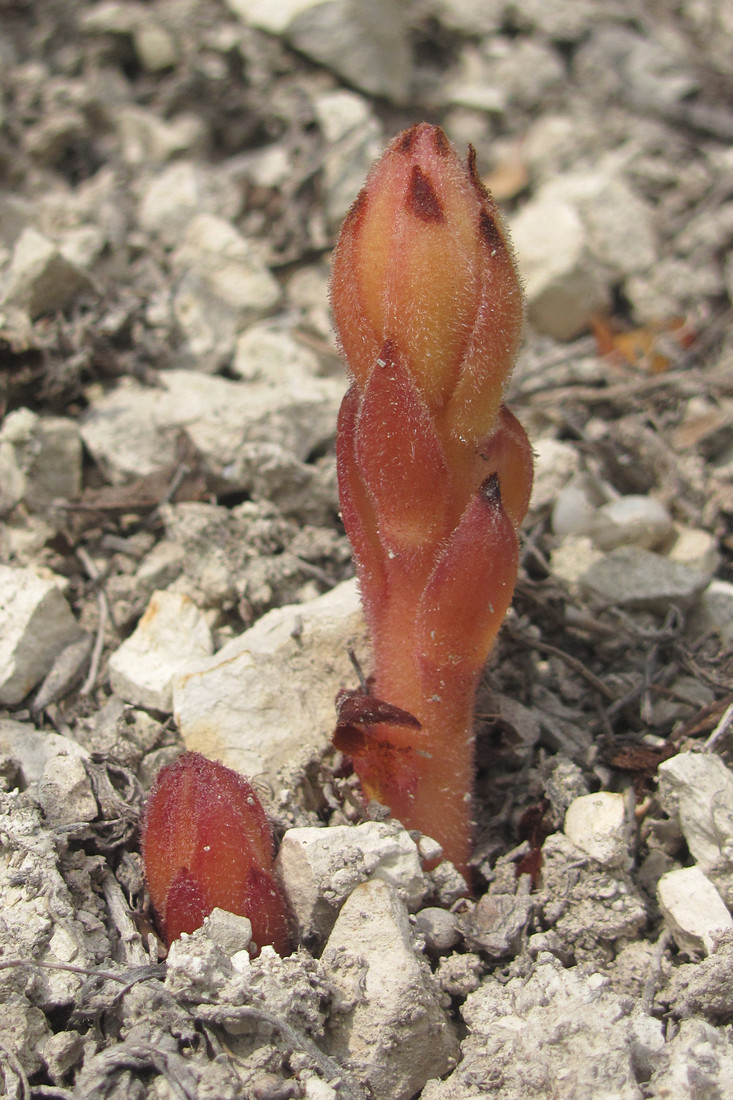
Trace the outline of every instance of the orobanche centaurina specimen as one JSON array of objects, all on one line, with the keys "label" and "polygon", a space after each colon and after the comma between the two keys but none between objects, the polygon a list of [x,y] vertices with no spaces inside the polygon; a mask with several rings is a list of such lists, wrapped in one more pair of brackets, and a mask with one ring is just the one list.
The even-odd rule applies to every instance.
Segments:
[{"label": "orobanche centaurina specimen", "polygon": [[465,166],[439,127],[420,123],[398,135],[374,167],[345,220],[334,255],[331,291],[336,330],[353,381],[340,410],[337,443],[338,477],[343,522],[351,542],[374,654],[374,673],[366,691],[341,693],[335,744],[351,756],[365,796],[387,805],[395,817],[439,841],[446,857],[465,873],[470,855],[474,761],[474,700],[478,679],[512,597],[518,566],[518,527],[528,507],[532,477],[532,454],[524,429],[502,401],[519,344],[523,314],[522,295],[507,237],[493,200],[480,181],[472,148]]},{"label": "orobanche centaurina specimen", "polygon": [[264,810],[251,784],[240,774],[197,753],[187,751],[159,771],[147,802],[142,829],[143,860],[153,912],[159,931],[168,946],[183,933],[197,930],[215,907],[249,918],[256,947],[271,944],[280,955],[289,954],[291,947],[288,909],[273,867],[273,838]]}]

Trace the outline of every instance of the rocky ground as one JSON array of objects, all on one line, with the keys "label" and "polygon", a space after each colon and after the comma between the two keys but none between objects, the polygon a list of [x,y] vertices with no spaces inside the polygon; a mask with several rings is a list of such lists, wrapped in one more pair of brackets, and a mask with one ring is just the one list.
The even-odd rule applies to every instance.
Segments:
[{"label": "rocky ground", "polygon": [[[25,1],[0,5],[0,1095],[9,1097],[425,1100],[709,1098],[733,1095],[733,773],[733,343],[730,326],[733,291],[733,8],[724,0],[414,0],[277,0]],[[468,901],[450,864],[422,872],[436,845],[360,808],[348,762],[329,748],[335,690],[356,684],[347,649],[370,664],[335,487],[334,429],[345,382],[327,316],[328,259],[341,219],[386,138],[421,118],[442,123],[457,146],[476,145],[479,169],[506,211],[527,291],[528,325],[510,399],[532,437],[538,461],[517,594],[479,695],[476,896]],[[164,953],[149,924],[136,830],[151,777],[187,744],[254,776],[282,844],[278,863],[301,930],[297,955],[249,957],[247,923],[217,911],[205,929]]]}]

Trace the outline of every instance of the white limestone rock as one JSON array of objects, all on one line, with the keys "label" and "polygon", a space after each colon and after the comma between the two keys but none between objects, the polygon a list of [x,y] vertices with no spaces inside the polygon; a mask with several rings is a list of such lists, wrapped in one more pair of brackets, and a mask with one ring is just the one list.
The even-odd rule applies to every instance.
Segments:
[{"label": "white limestone rock", "polygon": [[649,1081],[649,1094],[660,1100],[680,1100],[687,1097],[723,1097],[733,1095],[733,1051],[728,1030],[724,1028],[717,1028],[701,1019],[682,1019],[679,1023],[679,1030],[665,1047],[658,1059],[659,1064]]},{"label": "white limestone rock", "polygon": [[178,281],[173,298],[174,313],[187,342],[187,348],[198,369],[214,371],[230,360],[237,333],[249,323],[271,312],[279,301],[281,288],[258,254],[257,249],[238,232],[230,222],[214,214],[204,212],[194,216],[184,230],[181,242],[172,255],[171,264]]},{"label": "white limestone rock", "polygon": [[693,632],[699,635],[710,630],[717,632],[725,645],[729,646],[733,645],[733,582],[714,578],[702,594],[698,606],[692,619],[691,628]]},{"label": "white limestone rock", "polygon": [[462,1044],[462,1059],[457,1069],[444,1081],[431,1080],[421,1094],[422,1100],[471,1100],[495,1092],[499,1080],[502,1100],[526,1100],[556,1094],[574,1098],[601,1097],[616,1100],[642,1100],[638,1080],[647,1078],[649,1063],[665,1047],[661,1023],[643,1012],[641,1006],[610,991],[608,980],[599,974],[586,975],[577,967],[567,969],[552,955],[541,952],[530,974],[502,980],[489,976],[476,991],[468,995],[462,1012],[469,1034]]},{"label": "white limestone rock", "polygon": [[170,119],[164,119],[149,110],[126,104],[116,112],[113,122],[117,129],[121,145],[121,156],[131,166],[161,164],[183,153],[203,153],[206,140],[206,130],[203,121],[192,113],[182,113]]},{"label": "white limestone rock", "polygon": [[40,731],[30,724],[9,719],[2,719],[0,723],[0,754],[10,757],[19,767],[21,780],[24,787],[38,784],[45,774],[52,773],[55,760],[61,756],[75,757],[81,760],[89,759],[89,753],[81,744],[73,739],[48,731]]},{"label": "white limestone rock", "polygon": [[398,0],[372,0],[368,5],[355,0],[227,0],[229,8],[245,22],[277,35],[282,35],[298,50],[318,63],[331,69],[348,83],[369,94],[404,102],[409,92],[412,73],[412,62],[407,33],[407,10]]},{"label": "white limestone rock", "polygon": [[201,213],[213,214],[225,219],[234,218],[240,210],[241,198],[237,184],[225,173],[209,170],[190,160],[177,160],[163,168],[147,182],[141,194],[137,215],[141,227],[147,232],[157,234],[164,243],[172,247],[177,246],[190,221]]},{"label": "white limestone rock", "polygon": [[530,505],[530,513],[535,514],[552,504],[560,491],[568,482],[578,474],[580,463],[579,451],[570,444],[550,437],[543,437],[533,442],[534,458],[534,475]]},{"label": "white limestone rock", "polygon": [[[13,945],[13,957],[36,960],[48,965],[35,970],[32,986],[33,1001],[41,1010],[56,1011],[66,1005],[71,1008],[77,1000],[85,980],[84,970],[94,967],[111,952],[111,948],[104,924],[95,913],[95,903],[91,900],[86,912],[78,912],[78,900],[73,900],[60,868],[62,856],[57,834],[42,824],[42,812],[16,790],[8,794],[0,793],[0,835],[4,836],[0,850],[0,896],[2,900],[1,918],[3,943]],[[76,862],[75,877],[80,890],[93,865],[95,873],[98,865],[79,853]],[[78,973],[62,967],[67,964],[80,968]],[[91,882],[87,880],[91,895]]]},{"label": "white limestone rock", "polygon": [[88,773],[84,765],[85,752],[81,753],[74,748],[69,752],[57,752],[48,759],[38,783],[38,797],[46,821],[52,828],[62,828],[67,825],[92,821],[98,816],[99,810]]},{"label": "white limestone rock", "polygon": [[589,535],[593,529],[594,521],[600,507],[608,500],[607,487],[589,473],[582,471],[573,476],[557,493],[552,507],[551,522],[553,533],[560,537]]},{"label": "white limestone rock", "polygon": [[438,987],[425,960],[419,957],[413,944],[407,910],[395,889],[377,878],[357,886],[344,905],[326,945],[321,961],[335,991],[330,1030],[330,1053],[339,1060],[348,1060],[358,1078],[368,1083],[376,1096],[397,1100],[411,1100],[431,1076],[439,1076],[451,1069],[458,1055],[458,1042],[438,1001]]},{"label": "white limestone rock", "polygon": [[713,884],[698,866],[671,870],[660,877],[657,886],[657,895],[661,911],[679,947],[690,954],[700,953],[711,954],[715,949],[716,941],[725,931],[733,931],[733,918]]},{"label": "white limestone rock", "polygon": [[57,499],[73,499],[81,490],[82,449],[78,423],[66,417],[40,417],[30,409],[20,408],[9,413],[5,418],[0,429],[0,512],[4,511],[22,499],[33,509],[43,509]]},{"label": "white limestone rock", "polygon": [[664,505],[653,497],[640,495],[626,495],[604,504],[593,515],[589,528],[589,532],[594,543],[599,549],[608,551],[620,546],[633,545],[646,549],[654,549],[664,542],[672,530],[672,518]]},{"label": "white limestone rock", "polygon": [[674,756],[660,764],[658,770],[659,783],[658,796],[663,809],[678,822],[690,852],[704,873],[708,873],[717,869],[730,869],[733,862],[733,774],[720,757],[714,754],[686,752]]},{"label": "white limestone rock", "polygon": [[578,212],[570,202],[560,197],[545,196],[541,193],[523,207],[510,223],[519,271],[525,287],[528,317],[535,330],[559,340],[570,340],[585,329],[594,315],[605,310],[610,300],[610,289],[599,264],[590,251],[587,231]]},{"label": "white limestone rock", "polygon": [[319,125],[328,144],[328,153],[324,163],[323,174],[327,225],[334,231],[338,229],[349,208],[363,185],[366,175],[381,151],[382,127],[373,114],[367,100],[363,97],[343,89],[322,93],[315,101],[314,108]]},{"label": "white limestone rock", "polygon": [[192,664],[213,654],[213,639],[204,615],[187,595],[163,590],[154,592],[142,617],[132,635],[122,643],[109,659],[110,683],[116,694],[126,701],[135,705],[170,713],[173,705],[173,682]]},{"label": "white limestone rock", "polygon": [[311,754],[325,749],[335,725],[335,697],[338,690],[353,683],[354,673],[346,651],[350,643],[363,653],[366,645],[363,615],[355,581],[347,581],[311,602],[274,609],[258,620],[254,626],[177,680],[174,686],[174,714],[187,747],[220,761],[250,777],[262,776],[273,783],[279,769],[293,780]]},{"label": "white limestone rock", "polygon": [[595,550],[590,542],[591,552],[583,559],[577,551],[587,539],[573,537],[566,540],[552,556],[553,573],[570,582],[576,582],[585,594],[602,605],[616,606],[665,613],[671,604],[684,608],[692,607],[711,579],[708,573],[668,559],[661,554],[630,545],[618,547],[606,553]]},{"label": "white limestone rock", "polygon": [[395,888],[410,910],[418,908],[427,893],[428,884],[422,872],[417,846],[407,831],[397,823],[366,822],[360,825],[328,828],[294,828],[285,833],[277,858],[276,865],[303,939],[323,939],[330,933],[342,903],[358,884],[376,879],[387,882]]},{"label": "white limestone rock", "polygon": [[56,657],[66,646],[80,638],[83,632],[73,615],[61,591],[61,579],[52,575],[42,576],[30,568],[18,568],[0,565],[0,704],[15,705],[21,702],[49,671]]},{"label": "white limestone rock", "polygon": [[231,958],[242,951],[247,951],[252,938],[252,928],[250,920],[245,916],[237,914],[215,907],[205,919],[203,927],[207,937]]},{"label": "white limestone rock", "polygon": [[33,227],[27,227],[16,241],[0,300],[6,304],[24,309],[32,319],[51,312],[62,311],[68,307],[81,292],[93,289],[92,283],[88,275],[63,255],[54,243]]},{"label": "white limestone rock", "polygon": [[605,866],[627,869],[632,865],[629,849],[631,834],[631,823],[625,798],[619,793],[602,791],[581,796],[573,800],[566,812],[564,828],[565,835],[579,848],[597,862]]},{"label": "white limestone rock", "polygon": [[609,163],[592,172],[567,173],[551,179],[518,213],[511,224],[520,272],[525,278],[529,320],[537,330],[560,340],[570,339],[586,328],[591,318],[608,304],[612,287],[654,265],[657,255],[650,211]]},{"label": "white limestone rock", "polygon": [[275,442],[301,461],[333,436],[340,401],[344,391],[344,381],[299,375],[292,386],[286,389],[265,379],[247,385],[193,370],[171,370],[160,373],[161,388],[149,389],[127,379],[111,392],[96,396],[82,419],[81,434],[87,447],[114,485],[176,463],[176,439],[183,430],[217,473],[236,476],[236,459],[244,442]]}]

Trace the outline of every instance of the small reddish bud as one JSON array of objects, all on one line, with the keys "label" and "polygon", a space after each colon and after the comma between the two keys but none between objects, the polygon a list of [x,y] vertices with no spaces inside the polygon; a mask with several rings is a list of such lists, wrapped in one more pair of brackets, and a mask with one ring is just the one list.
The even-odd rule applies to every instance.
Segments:
[{"label": "small reddish bud", "polygon": [[184,932],[193,932],[216,907],[247,917],[251,921],[253,940],[259,947],[271,944],[280,955],[288,954],[291,948],[287,905],[274,873],[272,834],[261,804],[249,782],[236,772],[197,753],[186,753],[160,771],[155,781],[145,810],[142,838],[143,860],[151,901],[159,930],[168,946]]}]

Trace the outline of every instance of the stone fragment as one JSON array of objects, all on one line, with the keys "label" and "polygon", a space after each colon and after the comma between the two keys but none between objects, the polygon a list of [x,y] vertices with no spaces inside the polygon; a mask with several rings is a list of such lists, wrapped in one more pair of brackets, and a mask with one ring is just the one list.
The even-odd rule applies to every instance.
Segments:
[{"label": "stone fragment", "polygon": [[236,334],[248,323],[271,312],[280,298],[280,286],[258,256],[256,249],[227,220],[206,212],[194,215],[184,230],[181,241],[171,257],[171,265],[179,280],[173,299],[174,313],[187,342],[193,361],[200,370],[215,371],[231,359]]},{"label": "stone fragment", "polygon": [[607,487],[589,473],[582,471],[571,478],[556,494],[552,508],[551,521],[553,532],[562,539],[570,535],[590,535],[599,509],[608,499]]},{"label": "stone fragment", "polygon": [[40,1043],[39,1050],[47,1071],[52,1081],[60,1086],[73,1066],[82,1060],[84,1054],[85,1044],[84,1039],[80,1033],[73,1031],[59,1032],[49,1035],[47,1039]]},{"label": "stone fragment", "polygon": [[335,1089],[320,1078],[314,1077],[309,1077],[304,1084],[304,1100],[338,1100],[338,1095]]},{"label": "stone fragment", "polygon": [[728,1023],[730,1018],[730,991],[733,980],[733,932],[722,933],[716,944],[716,949],[712,954],[675,966],[669,975],[669,980],[660,999],[679,1017],[701,1017],[713,1023]]},{"label": "stone fragment", "polygon": [[185,561],[185,550],[178,541],[164,538],[157,542],[140,563],[135,575],[136,582],[146,591],[151,594],[157,589],[164,589],[173,583],[183,572]]},{"label": "stone fragment", "polygon": [[529,319],[537,330],[562,340],[570,339],[584,329],[594,315],[606,308],[612,286],[654,266],[657,256],[650,211],[613,168],[603,166],[593,172],[577,172],[558,175],[540,188],[536,196],[522,208],[512,222],[512,234],[517,252],[520,271],[526,279]]},{"label": "stone fragment", "polygon": [[330,1053],[340,1061],[348,1059],[359,1079],[367,1083],[376,1096],[399,1100],[411,1100],[431,1075],[440,1076],[450,1068],[458,1054],[458,1043],[438,1000],[438,989],[426,962],[417,955],[411,935],[407,911],[396,891],[383,881],[375,880],[358,885],[343,907],[324,950],[322,963],[335,991],[330,1031]]},{"label": "stone fragment", "polygon": [[[57,1012],[65,1006],[73,1007],[85,981],[84,971],[93,968],[110,955],[112,949],[100,914],[102,909],[92,888],[89,865],[98,873],[98,861],[86,859],[80,852],[74,861],[75,889],[86,893],[86,909],[79,909],[60,870],[61,855],[58,835],[43,825],[43,813],[16,790],[9,794],[0,794],[0,834],[4,838],[0,850],[0,894],[2,901],[0,924],[4,944],[13,944],[13,957],[39,961],[49,965],[35,969],[32,987],[34,1003],[43,1010]],[[0,972],[0,998],[4,1006],[7,988],[14,980],[11,972]],[[7,1016],[4,1008],[0,1020]]]},{"label": "stone fragment", "polygon": [[470,949],[483,951],[494,959],[516,955],[520,949],[522,936],[527,926],[533,907],[532,897],[519,889],[516,893],[488,893],[481,897],[473,910],[458,922],[467,945]]},{"label": "stone fragment", "polygon": [[183,113],[165,120],[149,110],[126,104],[118,110],[113,121],[119,133],[122,157],[128,164],[136,166],[141,165],[161,164],[183,153],[202,153],[206,138],[204,122],[195,114]]},{"label": "stone fragment", "polygon": [[651,269],[657,258],[656,244],[652,227],[653,212],[633,191],[625,180],[615,173],[614,168],[603,165],[593,172],[576,172],[561,174],[540,189],[539,195],[544,199],[568,202],[577,211],[584,225],[589,251],[611,281],[617,282],[631,275]]},{"label": "stone fragment", "polygon": [[660,764],[658,770],[659,783],[658,796],[663,809],[678,822],[690,852],[704,873],[730,868],[733,858],[733,774],[716,754],[686,752],[678,754]]},{"label": "stone fragment", "polygon": [[589,570],[603,560],[604,556],[602,552],[594,547],[590,537],[581,535],[567,535],[551,554],[551,567],[553,576],[570,586],[580,585]]},{"label": "stone fragment", "polygon": [[590,252],[585,227],[575,207],[563,199],[537,195],[511,221],[511,232],[517,256],[518,267],[525,286],[529,322],[537,331],[559,340],[570,340],[587,328],[592,317],[606,310],[610,299],[610,291],[599,264]]},{"label": "stone fragment", "polygon": [[120,645],[110,658],[109,665],[110,682],[114,692],[127,702],[165,712],[172,711],[174,681],[191,665],[213,653],[213,642],[206,619],[190,598],[183,594],[165,591],[155,591],[134,633]]},{"label": "stone fragment", "polygon": [[691,622],[691,630],[698,635],[710,631],[718,633],[723,643],[728,646],[733,645],[733,582],[715,578],[703,592]]},{"label": "stone fragment", "polygon": [[287,389],[266,380],[245,384],[191,370],[171,370],[160,373],[161,388],[150,389],[125,380],[117,388],[94,399],[82,420],[81,437],[112,483],[119,484],[177,463],[176,442],[184,430],[214,471],[226,479],[244,442],[274,442],[302,461],[332,437],[344,385],[342,380],[301,376]]},{"label": "stone fragment", "polygon": [[285,833],[277,858],[276,865],[303,939],[326,939],[332,928],[340,907],[358,884],[376,879],[387,882],[397,890],[409,909],[414,910],[424,899],[428,886],[421,869],[417,846],[406,830],[397,823],[366,822],[357,826],[343,826],[328,828],[294,828]]},{"label": "stone fragment", "polygon": [[30,568],[15,568],[0,564],[0,704],[15,705],[21,702],[49,671],[56,657],[66,646],[80,638],[83,632],[74,617],[60,589],[61,578],[43,577]]},{"label": "stone fragment", "polygon": [[[14,991],[3,997],[3,1010],[0,1014],[0,1047],[3,1053],[3,1076],[4,1092],[7,1097],[15,1096],[22,1097],[24,1092],[22,1079],[17,1073],[17,1064],[27,1075],[31,1076],[40,1071],[43,1065],[39,1047],[51,1036],[51,1030],[43,1013],[39,1008],[32,1005],[23,994]],[[17,1061],[15,1066],[7,1056],[9,1051]]]},{"label": "stone fragment", "polygon": [[98,816],[99,810],[88,773],[84,765],[82,754],[76,752],[55,754],[48,760],[38,783],[38,798],[46,820],[52,828],[61,828],[70,824],[90,822]]},{"label": "stone fragment", "polygon": [[443,907],[449,908],[461,897],[466,896],[469,892],[469,887],[464,877],[450,861],[442,860],[439,864],[427,873],[427,877],[432,887],[432,893],[436,902]]},{"label": "stone fragment", "polygon": [[542,874],[540,890],[532,896],[544,925],[553,929],[560,949],[570,952],[576,959],[587,957],[596,958],[606,944],[637,936],[647,920],[646,906],[629,874],[619,868],[606,868],[589,862],[589,858],[562,833],[555,833],[548,837],[542,848]]},{"label": "stone fragment", "polygon": [[21,408],[8,413],[0,428],[0,512],[5,511],[22,499],[33,509],[43,509],[58,499],[74,499],[81,490],[82,450],[78,424],[69,418],[57,417],[41,417],[29,409]]},{"label": "stone fragment", "polygon": [[716,889],[698,866],[673,870],[661,876],[657,885],[657,895],[661,911],[679,947],[690,954],[701,952],[709,954],[715,950],[716,942],[724,931],[733,930],[733,919]]},{"label": "stone fragment", "polygon": [[669,547],[665,552],[670,561],[681,563],[708,575],[712,576],[716,571],[720,563],[720,556],[717,539],[713,533],[702,529],[674,524]]},{"label": "stone fragment", "polygon": [[553,503],[560,491],[579,470],[580,459],[577,449],[568,443],[549,437],[543,437],[533,443],[535,464],[530,509],[534,515]]},{"label": "stone fragment", "polygon": [[406,10],[397,0],[374,0],[368,5],[352,0],[226,0],[229,8],[245,22],[277,35],[283,35],[297,50],[344,78],[347,83],[369,94],[404,102],[410,90],[412,63],[408,40]]},{"label": "stone fragment", "polygon": [[149,73],[157,73],[170,68],[176,63],[179,57],[179,53],[175,40],[165,26],[153,19],[149,18],[140,23],[135,29],[133,35],[133,42],[136,55],[144,70]]},{"label": "stone fragment", "polygon": [[318,377],[321,373],[319,361],[315,353],[298,341],[287,329],[280,327],[276,321],[269,322],[265,321],[251,325],[237,339],[235,354],[231,367],[233,374],[249,384],[267,384],[271,386],[283,386]]},{"label": "stone fragment", "polygon": [[550,802],[555,817],[558,822],[562,822],[569,806],[574,800],[588,794],[588,788],[583,772],[579,766],[559,752],[545,761],[542,767],[542,773],[545,795]]},{"label": "stone fragment", "polygon": [[252,938],[252,929],[250,920],[246,917],[216,908],[204,919],[204,928],[209,939],[230,957],[241,951],[247,951]]},{"label": "stone fragment", "polygon": [[442,990],[451,997],[458,997],[463,999],[479,987],[484,968],[481,958],[476,954],[468,952],[464,954],[452,954],[440,960],[436,973],[436,977]]},{"label": "stone fragment", "polygon": [[461,938],[456,915],[445,909],[434,907],[426,907],[417,913],[415,919],[415,927],[418,933],[423,936],[427,950],[436,954],[446,954]]},{"label": "stone fragment", "polygon": [[213,214],[225,219],[236,217],[241,204],[241,198],[236,183],[224,173],[207,170],[192,160],[177,160],[165,167],[147,183],[141,197],[138,209],[138,221],[145,231],[159,235],[164,242],[173,247],[177,246],[190,221],[201,213]]},{"label": "stone fragment", "polygon": [[365,625],[355,582],[347,581],[309,603],[284,607],[268,612],[250,629],[181,677],[174,687],[174,713],[187,747],[217,759],[250,777],[263,776],[273,783],[280,768],[293,780],[311,753],[321,751],[329,742],[335,722],[334,698],[339,689],[352,683],[353,673],[346,646],[356,644],[357,651],[364,651]]},{"label": "stone fragment", "polygon": [[622,794],[603,791],[576,798],[567,809],[564,827],[565,834],[575,845],[597,862],[605,866],[628,869],[631,864],[629,849],[631,837],[631,824],[625,798]]},{"label": "stone fragment", "polygon": [[670,560],[660,554],[634,546],[622,546],[605,553],[593,550],[585,559],[577,552],[584,541],[582,537],[565,540],[562,548],[552,556],[552,568],[555,575],[572,583],[577,583],[584,593],[603,605],[615,606],[666,613],[671,604],[686,609],[693,605],[710,580],[709,574]]},{"label": "stone fragment", "polygon": [[[679,1024],[679,1030],[664,1047],[657,1060],[660,1064],[648,1081],[649,1094],[660,1100],[680,1100],[688,1096],[711,1097],[723,1097],[733,1095],[733,1049],[730,1043],[730,1037],[725,1029],[715,1028],[702,1020],[682,1019]],[[694,1074],[694,1085],[690,1084]]]},{"label": "stone fragment", "polygon": [[314,103],[316,117],[329,147],[323,170],[327,224],[333,231],[337,230],[360,189],[371,166],[381,151],[382,128],[374,116],[366,99],[352,92],[341,89],[321,94]]},{"label": "stone fragment", "polygon": [[654,549],[664,542],[672,530],[672,519],[664,505],[653,497],[636,495],[620,497],[601,506],[595,513],[589,526],[588,531],[595,545],[601,550],[608,551],[620,546],[633,545],[648,549]]},{"label": "stone fragment", "polygon": [[30,227],[22,232],[15,245],[4,288],[0,301],[26,310],[33,320],[46,313],[66,310],[81,292],[93,290],[93,286],[87,274],[66,258],[50,240],[34,228]]},{"label": "stone fragment", "polygon": [[551,954],[541,953],[529,974],[499,980],[490,976],[467,998],[462,1010],[469,1034],[462,1044],[462,1059],[456,1070],[444,1081],[431,1080],[423,1091],[420,1100],[468,1100],[495,1092],[499,1081],[502,1100],[539,1100],[560,1090],[564,1098],[607,1097],[616,1100],[640,1100],[642,1094],[637,1082],[648,1077],[650,1061],[665,1047],[661,1023],[645,1013],[635,1000],[612,993],[607,979],[598,974],[585,975],[578,966],[566,970]]},{"label": "stone fragment", "polygon": [[82,759],[88,758],[88,752],[78,741],[49,731],[40,731],[28,722],[20,722],[10,719],[1,719],[0,724],[0,753],[13,759],[19,766],[22,783],[24,787],[37,784],[46,772],[52,773],[54,760],[60,756],[76,756]]}]

